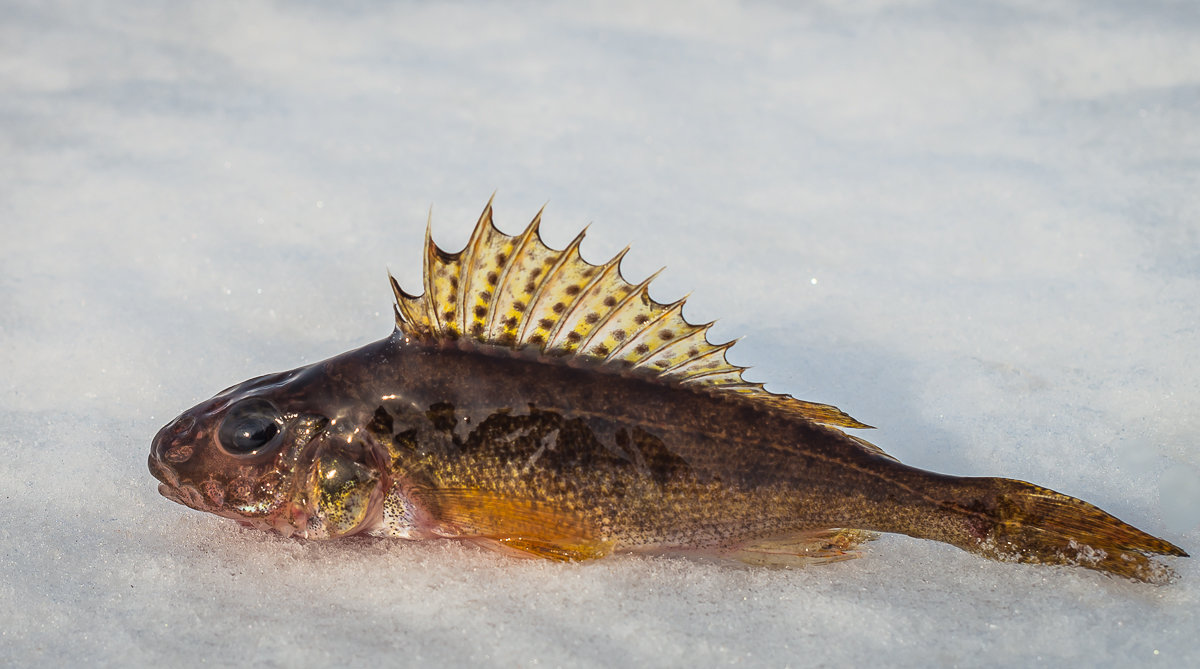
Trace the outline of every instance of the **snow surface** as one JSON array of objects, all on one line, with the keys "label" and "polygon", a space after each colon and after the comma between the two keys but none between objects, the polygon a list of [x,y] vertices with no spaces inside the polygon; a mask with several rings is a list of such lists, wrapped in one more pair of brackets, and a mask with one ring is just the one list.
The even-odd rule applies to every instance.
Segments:
[{"label": "snow surface", "polygon": [[944,472],[1024,478],[1084,498],[1195,553],[1200,547],[1200,17],[1195,2],[1057,2],[682,3],[570,5],[188,3],[112,3],[3,2],[0,30],[0,393],[0,494],[0,664],[188,665],[473,664],[509,666],[1200,665],[1200,573],[1195,559],[1174,559],[1180,581],[1157,588],[1082,570],[992,563],[944,545],[889,535],[869,546],[867,558],[809,570],[768,570],[624,556],[581,565],[518,561],[457,544],[364,540],[305,543],[251,531],[163,500],[145,466],[151,435],[177,413],[236,381],[323,358],[385,336],[392,329],[385,267],[416,290],[422,236],[430,203],[438,240],[459,247],[493,189],[500,227],[516,232],[548,200],[544,234],[559,247],[591,220],[584,256],[596,262],[632,243],[624,273],[635,280],[667,264],[652,294],[665,301],[694,290],[686,313],[697,322],[722,317],[713,339],[749,335],[731,355],[772,389],[835,404],[880,429],[866,435],[907,463]]}]

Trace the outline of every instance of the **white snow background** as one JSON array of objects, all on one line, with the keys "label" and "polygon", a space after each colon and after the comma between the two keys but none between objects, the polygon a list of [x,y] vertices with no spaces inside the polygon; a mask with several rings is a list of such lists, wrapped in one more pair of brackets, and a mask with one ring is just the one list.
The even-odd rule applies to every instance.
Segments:
[{"label": "white snow background", "polygon": [[457,250],[494,190],[499,227],[518,232],[545,202],[544,236],[558,248],[591,221],[583,256],[597,262],[632,244],[623,272],[635,281],[666,264],[651,294],[666,301],[694,290],[685,313],[695,322],[720,318],[713,340],[748,335],[730,356],[774,390],[833,404],[880,428],[864,435],[909,464],[953,474],[1013,476],[1081,497],[1196,554],[1200,546],[1200,10],[1195,2],[985,2],[520,4],[67,2],[0,3],[0,496],[0,665],[202,665],[769,666],[1200,665],[1200,570],[1195,559],[1173,559],[1181,579],[1159,588],[1083,570],[994,563],[937,543],[889,535],[868,546],[866,558],[808,570],[751,569],[673,559],[618,557],[581,565],[516,560],[458,544],[368,540],[306,543],[248,530],[161,499],[145,464],[152,435],[177,413],[237,381],[319,360],[386,336],[393,326],[386,269],[417,291],[425,220],[432,204],[435,239]]}]

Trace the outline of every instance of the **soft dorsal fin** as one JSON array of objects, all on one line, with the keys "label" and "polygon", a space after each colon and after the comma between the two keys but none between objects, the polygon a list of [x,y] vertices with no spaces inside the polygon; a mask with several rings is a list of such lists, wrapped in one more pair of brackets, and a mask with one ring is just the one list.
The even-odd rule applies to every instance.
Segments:
[{"label": "soft dorsal fin", "polygon": [[808,402],[766,391],[762,384],[743,380],[744,368],[728,363],[725,353],[735,342],[712,344],[705,336],[712,323],[694,325],[682,316],[683,299],[665,305],[654,300],[647,293],[652,276],[636,285],[626,282],[619,269],[624,250],[606,263],[594,265],[582,259],[578,250],[585,230],[561,251],[545,246],[538,231],[541,211],[520,235],[510,236],[494,227],[490,199],[464,249],[456,253],[444,252],[432,240],[430,226],[426,225],[423,295],[408,295],[392,276],[397,326],[405,335],[423,340],[472,339],[480,343],[518,349],[532,347],[549,356],[574,356],[625,370],[630,369],[678,385],[739,394],[763,405],[824,424],[854,428],[869,427],[832,406]]}]

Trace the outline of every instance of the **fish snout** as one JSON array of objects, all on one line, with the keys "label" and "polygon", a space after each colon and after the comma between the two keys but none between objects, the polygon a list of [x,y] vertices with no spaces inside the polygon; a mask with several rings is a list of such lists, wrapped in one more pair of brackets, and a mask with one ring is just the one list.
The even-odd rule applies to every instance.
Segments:
[{"label": "fish snout", "polygon": [[189,459],[193,450],[189,442],[195,441],[191,433],[196,424],[196,418],[188,414],[183,414],[159,430],[152,442],[151,455],[161,461],[176,463],[183,462]]},{"label": "fish snout", "polygon": [[152,441],[148,462],[149,472],[161,482],[157,490],[163,497],[180,504],[202,511],[213,510],[198,486],[187,480],[195,473],[189,471],[187,466],[198,450],[196,445],[203,436],[203,430],[197,430],[197,420],[191,411],[178,417],[159,430]]},{"label": "fish snout", "polygon": [[185,414],[178,417],[159,430],[152,441],[148,463],[149,470],[157,479],[170,486],[175,487],[179,485],[179,478],[174,466],[188,461],[195,452],[195,436],[192,432],[196,424],[195,416]]}]

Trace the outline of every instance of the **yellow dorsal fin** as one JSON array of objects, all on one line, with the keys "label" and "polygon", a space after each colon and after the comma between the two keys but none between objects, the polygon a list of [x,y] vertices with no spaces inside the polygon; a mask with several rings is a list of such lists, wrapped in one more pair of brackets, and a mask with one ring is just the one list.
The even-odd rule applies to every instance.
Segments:
[{"label": "yellow dorsal fin", "polygon": [[427,340],[468,338],[483,344],[519,349],[532,348],[550,356],[573,356],[624,370],[631,369],[666,382],[741,395],[769,407],[827,425],[855,428],[869,427],[832,406],[801,401],[787,395],[772,393],[742,378],[744,368],[728,363],[725,352],[736,342],[713,344],[705,336],[712,324],[691,325],[681,314],[685,298],[665,305],[650,298],[647,287],[656,274],[634,286],[623,278],[619,265],[628,248],[598,266],[583,260],[579,252],[585,229],[563,250],[550,249],[539,235],[541,210],[522,233],[511,237],[494,226],[490,199],[464,249],[451,254],[436,246],[427,223],[424,257],[424,295],[408,295],[392,277],[397,327],[407,336]]}]

